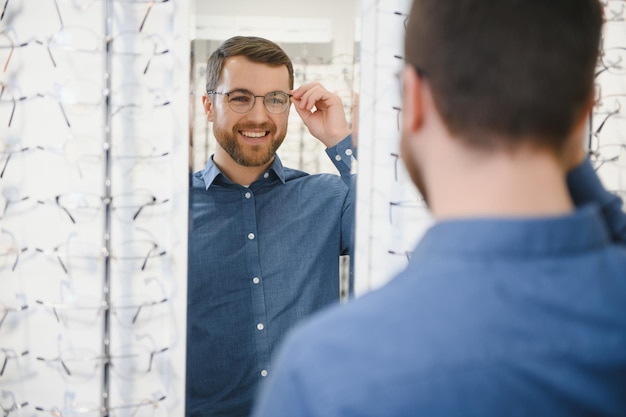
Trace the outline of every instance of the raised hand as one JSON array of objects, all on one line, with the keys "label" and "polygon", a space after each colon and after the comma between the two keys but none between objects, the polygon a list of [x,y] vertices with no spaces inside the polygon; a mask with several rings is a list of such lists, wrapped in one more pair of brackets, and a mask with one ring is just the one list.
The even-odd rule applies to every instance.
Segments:
[{"label": "raised hand", "polygon": [[291,92],[292,96],[292,101],[296,110],[312,135],[323,143],[329,148],[335,145],[351,133],[345,114],[341,98],[337,95],[327,90],[318,82],[303,85]]}]

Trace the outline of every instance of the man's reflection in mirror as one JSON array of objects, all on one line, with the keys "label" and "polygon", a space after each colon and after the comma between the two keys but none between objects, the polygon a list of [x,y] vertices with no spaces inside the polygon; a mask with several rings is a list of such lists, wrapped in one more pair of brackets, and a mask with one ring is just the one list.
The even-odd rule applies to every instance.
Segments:
[{"label": "man's reflection in mirror", "polygon": [[[270,373],[275,349],[287,330],[304,317],[329,304],[338,302],[340,293],[340,256],[350,254],[353,246],[355,181],[350,172],[354,153],[351,133],[340,97],[316,82],[294,88],[294,73],[291,60],[276,43],[262,38],[237,36],[227,40],[208,58],[206,92],[202,98],[202,104],[216,140],[216,150],[203,169],[191,177],[188,282],[186,416],[248,416],[258,383]],[[326,146],[326,152],[340,174],[311,174],[283,166],[276,153],[286,136],[289,112],[292,104],[311,134]]]}]

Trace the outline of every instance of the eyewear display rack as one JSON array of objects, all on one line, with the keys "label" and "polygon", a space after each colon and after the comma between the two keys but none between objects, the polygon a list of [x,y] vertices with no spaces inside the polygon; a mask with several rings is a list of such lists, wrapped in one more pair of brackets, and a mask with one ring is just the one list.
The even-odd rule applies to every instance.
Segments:
[{"label": "eyewear display rack", "polygon": [[432,222],[430,215],[404,168],[399,156],[400,127],[402,106],[401,91],[401,72],[404,64],[403,53],[405,27],[412,0],[363,0],[361,8],[362,29],[361,40],[361,84],[359,114],[359,173],[357,193],[355,271],[355,292],[357,296],[383,285],[399,271],[405,267],[415,243]]},{"label": "eyewear display rack", "polygon": [[44,0],[4,2],[0,22],[0,203],[0,404],[4,416],[184,416],[188,143],[189,6],[185,0]]},{"label": "eyewear display rack", "polygon": [[607,189],[620,195],[622,199],[626,199],[626,20],[626,0],[602,0],[605,20],[600,58],[596,69],[595,88],[596,96],[589,127],[589,137],[588,146],[592,162]]}]

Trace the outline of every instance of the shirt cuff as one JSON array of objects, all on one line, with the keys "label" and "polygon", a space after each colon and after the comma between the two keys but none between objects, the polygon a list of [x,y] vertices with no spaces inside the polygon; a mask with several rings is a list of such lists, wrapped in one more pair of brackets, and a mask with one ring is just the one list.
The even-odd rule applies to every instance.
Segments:
[{"label": "shirt cuff", "polygon": [[345,173],[350,174],[352,164],[352,160],[356,158],[356,148],[353,148],[352,143],[352,135],[350,134],[336,145],[326,149],[326,152],[329,157],[341,174]]}]

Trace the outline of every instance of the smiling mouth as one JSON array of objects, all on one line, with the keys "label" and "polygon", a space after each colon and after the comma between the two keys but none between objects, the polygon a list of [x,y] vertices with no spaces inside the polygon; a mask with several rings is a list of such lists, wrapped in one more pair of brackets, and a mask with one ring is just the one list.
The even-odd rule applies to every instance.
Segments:
[{"label": "smiling mouth", "polygon": [[252,138],[261,138],[267,136],[271,132],[267,131],[260,131],[262,132],[254,131],[242,131],[244,130],[238,132],[245,137]]}]

